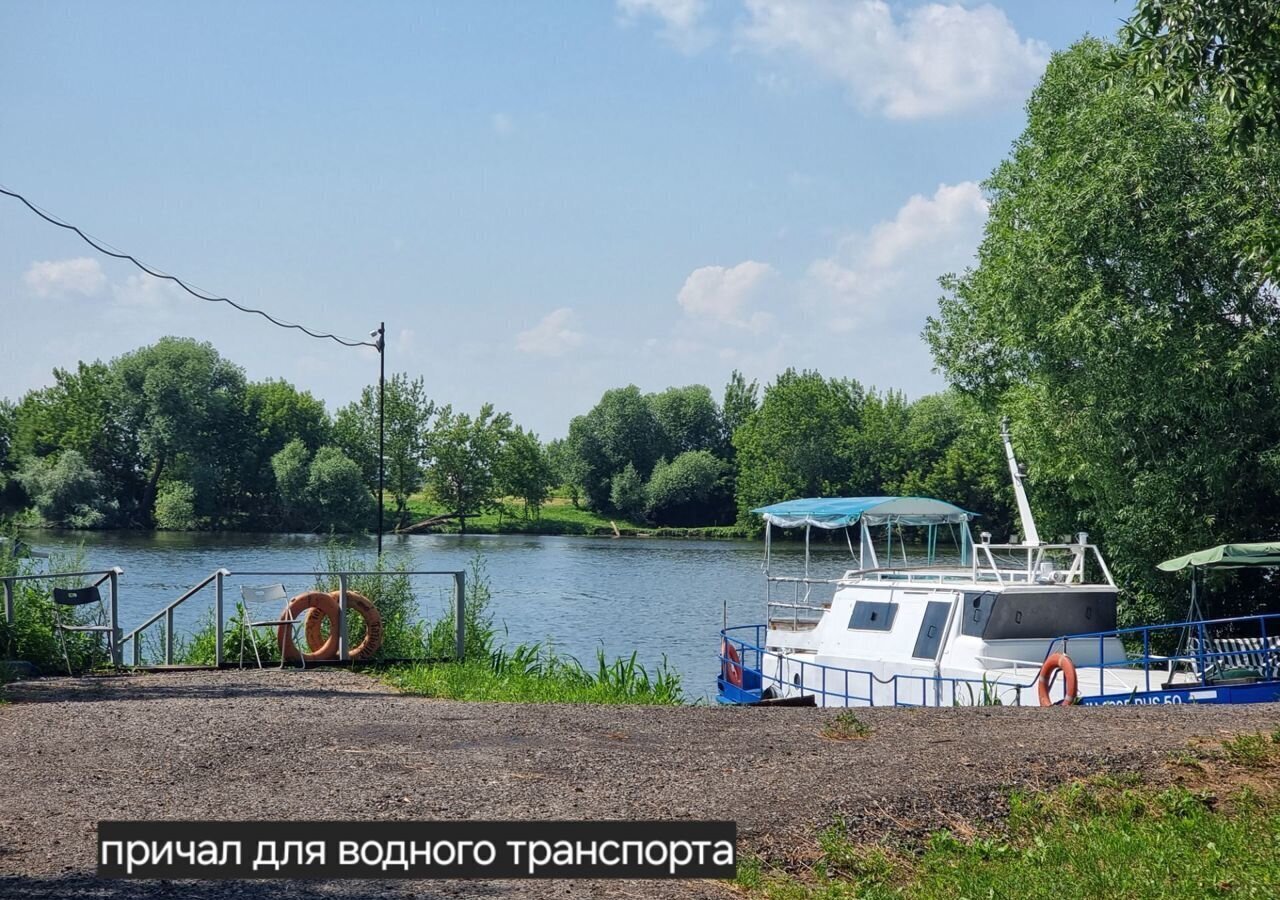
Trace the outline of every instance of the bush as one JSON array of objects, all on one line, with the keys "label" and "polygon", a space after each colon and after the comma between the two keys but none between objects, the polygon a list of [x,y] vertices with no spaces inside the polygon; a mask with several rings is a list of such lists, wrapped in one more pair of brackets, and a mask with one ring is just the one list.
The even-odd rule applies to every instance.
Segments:
[{"label": "bush", "polygon": [[638,471],[629,461],[623,469],[611,478],[610,503],[621,515],[631,520],[638,520],[643,516],[646,499],[643,480]]},{"label": "bush", "polygon": [[18,474],[18,479],[31,500],[37,515],[46,523],[54,526],[85,529],[97,528],[109,524],[110,514],[116,510],[116,501],[107,501],[104,496],[102,479],[89,465],[78,451],[66,450],[56,457],[30,458]]},{"label": "bush", "polygon": [[[79,587],[79,582],[66,579],[53,581],[27,581],[14,583],[14,622],[8,623],[0,612],[0,658],[27,661],[44,674],[65,673],[67,663],[63,658],[61,642],[55,629],[55,611],[51,591],[53,587]],[[79,673],[109,663],[104,639],[98,635],[79,633],[65,633],[67,656],[73,672]],[[37,574],[37,570],[31,561],[15,559],[7,552],[0,552],[0,576]],[[58,611],[63,624],[86,624],[99,614],[97,605],[65,608]],[[48,561],[49,570],[77,571],[83,566],[82,556],[78,555],[53,557]],[[11,541],[15,536],[10,529],[9,534]]]},{"label": "bush", "polygon": [[306,499],[313,516],[313,527],[329,531],[364,531],[374,513],[374,500],[365,486],[359,467],[338,448],[329,446],[318,450],[310,466],[306,491]]},{"label": "bush", "polygon": [[190,484],[183,482],[168,482],[159,490],[155,504],[155,523],[158,530],[187,531],[195,530],[197,523],[195,511],[195,490]]},{"label": "bush", "polygon": [[705,450],[683,452],[669,463],[661,461],[656,465],[646,489],[646,512],[649,519],[660,525],[683,526],[725,524],[733,519],[733,496],[730,464]]}]

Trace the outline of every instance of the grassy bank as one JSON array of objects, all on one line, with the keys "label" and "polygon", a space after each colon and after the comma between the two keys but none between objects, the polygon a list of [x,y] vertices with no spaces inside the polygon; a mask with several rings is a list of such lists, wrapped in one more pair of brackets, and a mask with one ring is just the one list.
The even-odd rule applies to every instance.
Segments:
[{"label": "grassy bank", "polygon": [[740,868],[738,886],[747,896],[783,900],[806,898],[911,898],[917,900],[957,898],[1025,898],[1102,897],[1145,898],[1272,897],[1280,893],[1280,730],[1273,734],[1243,735],[1217,746],[1178,753],[1172,763],[1175,783],[1172,787],[1148,786],[1135,777],[1098,777],[1051,792],[1013,795],[1005,828],[935,833],[922,847],[859,843],[840,822],[820,834],[806,861],[785,863],[750,858]]},{"label": "grassy bank", "polygon": [[[619,533],[625,536],[636,536],[705,539],[747,539],[759,536],[759,529],[736,526],[714,526],[694,528],[659,528],[602,515],[586,509],[575,507],[567,497],[553,497],[543,505],[537,517],[524,518],[518,501],[507,501],[504,512],[486,512],[467,519],[466,532],[480,534],[609,535]],[[411,521],[417,522],[446,513],[446,509],[426,494],[417,494],[409,503]],[[461,529],[456,521],[432,527],[433,532],[456,533]]]},{"label": "grassy bank", "polygon": [[594,668],[586,668],[576,660],[557,655],[536,645],[520,645],[510,651],[494,650],[488,657],[459,664],[428,664],[396,668],[387,673],[387,680],[403,692],[437,698],[484,701],[658,705],[679,705],[683,699],[679,678],[664,666],[652,676],[632,658],[609,662],[600,651]]}]

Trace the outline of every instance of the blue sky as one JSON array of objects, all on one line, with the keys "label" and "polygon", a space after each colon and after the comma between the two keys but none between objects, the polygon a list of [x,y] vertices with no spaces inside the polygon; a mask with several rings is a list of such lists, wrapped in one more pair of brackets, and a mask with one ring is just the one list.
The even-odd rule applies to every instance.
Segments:
[{"label": "blue sky", "polygon": [[[877,0],[627,0],[591,3],[0,3],[0,184],[158,268],[293,321],[360,339],[386,319],[390,369],[423,376],[433,398],[471,411],[487,400],[550,439],[611,386],[708,383],[717,394],[734,367],[765,382],[790,365],[918,395],[941,387],[919,333],[937,298],[936,276],[968,265],[980,235],[986,208],[979,186],[1023,127],[1022,105],[1049,55],[1087,33],[1111,35],[1130,5],[1124,0],[1006,0],[1002,3],[884,3]],[[285,377],[338,407],[376,377],[376,354],[315,342],[187,296],[111,260],[0,196],[0,395],[15,398],[80,359],[110,358],[168,333],[209,339],[252,378]]]}]

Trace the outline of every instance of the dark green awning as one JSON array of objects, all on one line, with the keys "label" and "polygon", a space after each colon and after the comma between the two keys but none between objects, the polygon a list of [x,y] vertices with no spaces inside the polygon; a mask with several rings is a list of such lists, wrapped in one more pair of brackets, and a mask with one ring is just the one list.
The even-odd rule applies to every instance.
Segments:
[{"label": "dark green awning", "polygon": [[1225,544],[1192,553],[1160,563],[1157,567],[1163,571],[1174,572],[1188,567],[1215,568],[1257,567],[1280,566],[1280,542],[1262,542],[1260,543],[1239,543]]}]

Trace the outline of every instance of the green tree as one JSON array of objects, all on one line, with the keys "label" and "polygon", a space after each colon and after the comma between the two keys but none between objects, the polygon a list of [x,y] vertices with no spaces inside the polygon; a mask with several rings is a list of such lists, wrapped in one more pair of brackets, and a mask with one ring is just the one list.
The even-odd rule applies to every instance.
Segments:
[{"label": "green tree", "polygon": [[610,506],[630,521],[640,521],[644,516],[646,501],[645,482],[633,463],[629,462],[610,479]]},{"label": "green tree", "polygon": [[799,497],[840,495],[851,490],[850,478],[855,462],[853,455],[856,433],[860,425],[864,391],[855,380],[824,379],[818,372],[786,370],[765,390],[761,406],[733,433],[738,462],[737,501],[740,520],[751,521],[750,508]]},{"label": "green tree", "polygon": [[37,513],[43,522],[52,526],[87,529],[98,528],[109,523],[114,501],[105,497],[103,478],[92,469],[79,451],[70,448],[56,457],[29,458],[18,476]]},{"label": "green tree", "polygon": [[510,435],[511,423],[509,413],[496,414],[491,404],[485,404],[474,418],[464,413],[454,413],[450,404],[441,408],[427,437],[427,445],[431,462],[427,476],[437,499],[460,517],[460,531],[466,532],[466,516],[493,508],[498,498],[499,483],[496,468],[503,446]]},{"label": "green tree", "polygon": [[[408,499],[423,486],[427,453],[426,438],[436,406],[426,395],[423,379],[401,373],[393,375],[386,383],[385,400],[385,429],[386,489],[392,496],[396,528],[408,524]],[[334,429],[336,442],[359,466],[369,488],[376,496],[378,484],[379,394],[377,386],[365,387],[359,400],[340,409],[336,415]]]},{"label": "green tree", "polygon": [[367,489],[359,467],[336,446],[324,446],[317,451],[309,467],[305,497],[312,523],[312,530],[354,532],[366,530],[374,516],[375,504]]},{"label": "green tree", "polygon": [[0,399],[0,518],[18,511],[26,505],[26,498],[16,478],[18,460],[14,445],[16,434],[16,406],[8,399]]},{"label": "green tree", "polygon": [[998,416],[981,408],[972,398],[951,389],[939,394],[925,396],[910,404],[904,429],[899,437],[903,466],[897,473],[886,472],[883,491],[887,495],[925,496],[942,499],[981,515],[974,527],[992,533],[998,541],[1012,535],[1014,529],[1012,487],[999,433]]},{"label": "green tree", "polygon": [[721,410],[721,422],[722,426],[721,445],[729,459],[736,453],[733,443],[733,436],[736,431],[759,406],[759,383],[753,379],[749,384],[740,371],[734,370],[725,388]]},{"label": "green tree", "polygon": [[1140,0],[1119,34],[1123,56],[1141,83],[1152,95],[1190,108],[1199,94],[1208,94],[1231,117],[1233,139],[1243,145],[1254,141],[1280,138],[1280,4],[1273,0]]},{"label": "green tree", "polygon": [[701,384],[682,387],[672,387],[648,397],[654,417],[664,437],[662,448],[666,454],[675,455],[694,450],[706,450],[715,451],[720,449],[723,430],[720,413],[709,389]]},{"label": "green tree", "polygon": [[271,464],[275,481],[277,494],[283,515],[283,524],[291,528],[305,528],[308,512],[307,482],[308,483],[311,454],[303,440],[296,437],[272,457]]},{"label": "green tree", "polygon": [[241,504],[259,526],[277,524],[281,513],[281,499],[275,490],[276,481],[272,464],[273,458],[293,440],[300,440],[310,453],[332,441],[332,424],[321,400],[283,380],[268,380],[247,385],[245,394],[246,412],[251,438],[246,444],[241,481]]},{"label": "green tree", "polygon": [[145,481],[138,505],[139,514],[150,524],[157,490],[166,475],[190,483],[195,490],[196,514],[224,523],[238,512],[243,460],[250,433],[245,407],[246,385],[243,370],[221,357],[211,344],[184,338],[166,337],[147,347],[129,353],[111,362],[110,371],[123,429],[137,435],[145,462]]},{"label": "green tree", "polygon": [[74,370],[54,369],[54,385],[26,394],[14,410],[11,464],[16,470],[34,459],[57,455],[66,450],[74,450],[101,479],[104,495],[117,501],[114,511],[101,525],[143,524],[137,510],[143,490],[145,461],[137,433],[125,423],[124,411],[127,398],[122,397],[116,387],[110,368],[102,362],[82,363]]},{"label": "green tree", "polygon": [[525,519],[540,517],[540,511],[557,479],[548,455],[534,434],[525,431],[517,426],[503,443],[497,466],[500,477],[499,488],[504,494],[522,499]]},{"label": "green tree", "polygon": [[571,421],[567,443],[575,462],[574,475],[590,508],[602,511],[614,510],[610,500],[613,477],[630,463],[642,480],[649,474],[659,458],[665,455],[665,436],[651,406],[635,385],[606,391],[597,405],[585,415],[576,417]]},{"label": "green tree", "polygon": [[[1181,612],[1184,586],[1154,571],[1156,561],[1208,544],[1274,537],[1274,510],[1280,507],[1280,294],[1245,248],[1260,216],[1257,184],[1234,153],[1212,97],[1195,97],[1189,111],[1154,102],[1137,78],[1115,73],[1110,46],[1088,39],[1053,57],[1028,106],[1028,127],[986,184],[991,209],[975,269],[944,281],[946,297],[925,331],[938,363],[954,384],[1011,415],[1044,535],[1065,535],[1082,528],[1101,538],[1127,591],[1123,613],[1130,621]],[[1269,177],[1280,175],[1272,152]]]},{"label": "green tree", "polygon": [[734,518],[733,484],[730,464],[706,450],[696,450],[682,453],[670,462],[659,460],[645,489],[645,513],[655,524],[687,527],[725,524]]}]

